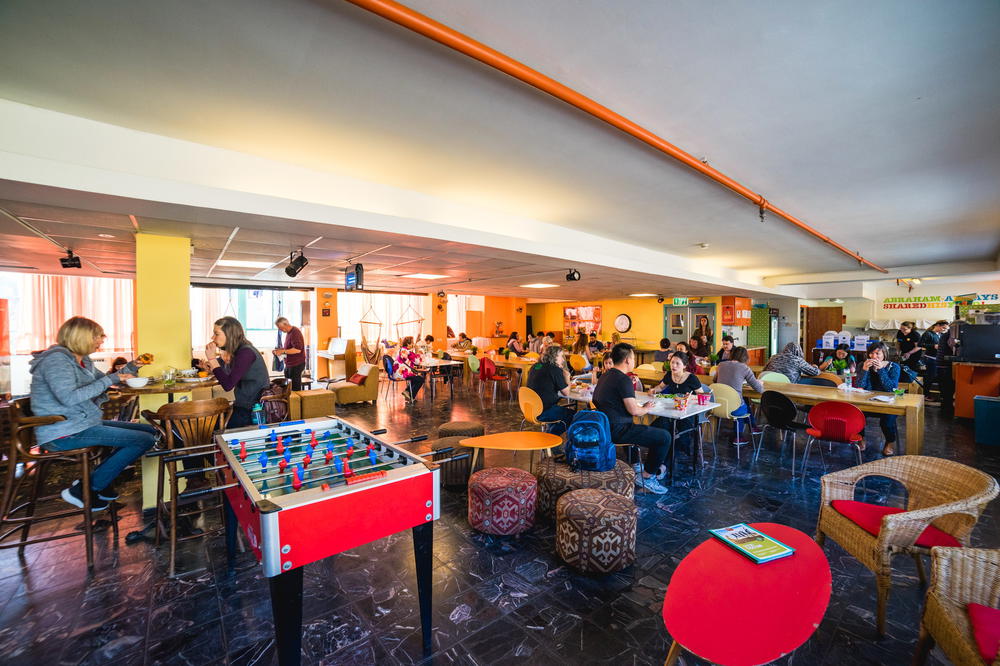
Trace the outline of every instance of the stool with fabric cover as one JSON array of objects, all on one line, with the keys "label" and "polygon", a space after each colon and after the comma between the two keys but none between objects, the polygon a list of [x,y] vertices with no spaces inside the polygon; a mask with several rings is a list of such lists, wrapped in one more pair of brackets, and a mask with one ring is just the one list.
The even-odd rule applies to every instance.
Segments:
[{"label": "stool with fabric cover", "polygon": [[[441,485],[449,488],[466,486],[472,471],[470,467],[471,463],[471,455],[463,459],[443,464],[440,471]],[[431,443],[431,450],[436,452],[430,461],[434,462],[464,453],[469,453],[461,448],[459,443],[467,437],[461,435],[441,438]],[[482,469],[483,465],[481,456],[477,462],[477,469]]]},{"label": "stool with fabric cover", "polygon": [[469,480],[468,501],[468,521],[473,528],[482,532],[499,535],[509,535],[518,534],[525,531],[534,525],[537,496],[537,481],[532,474],[518,468],[494,467],[475,472]]},{"label": "stool with fabric cover", "polygon": [[615,468],[605,472],[573,471],[568,464],[555,462],[554,458],[544,458],[535,473],[538,480],[538,514],[549,519],[555,519],[557,501],[563,494],[575,490],[588,488],[606,490],[616,493],[630,500],[634,500],[635,473],[631,465],[622,460],[617,460]]},{"label": "stool with fabric cover", "polygon": [[439,438],[443,438],[459,436],[466,437],[477,437],[485,434],[484,426],[480,422],[466,421],[451,421],[440,425],[437,433]]},{"label": "stool with fabric cover", "polygon": [[581,489],[565,493],[558,500],[556,510],[556,550],[560,557],[569,565],[583,572],[608,573],[621,570],[635,562],[637,510],[633,500],[608,490],[592,489]]}]

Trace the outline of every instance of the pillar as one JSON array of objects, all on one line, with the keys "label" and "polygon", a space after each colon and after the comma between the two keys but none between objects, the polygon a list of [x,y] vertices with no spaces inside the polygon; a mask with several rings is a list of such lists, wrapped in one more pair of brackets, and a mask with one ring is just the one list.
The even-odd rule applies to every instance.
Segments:
[{"label": "pillar", "polygon": [[[142,369],[141,374],[145,376],[159,375],[167,367],[188,368],[192,359],[190,304],[190,239],[139,233],[136,237],[135,306],[137,354],[152,353],[155,358],[154,363]],[[143,508],[155,507],[156,467],[154,459],[143,459]],[[155,410],[166,401],[165,396],[152,395],[141,397],[141,408]],[[211,333],[205,331],[206,340]]]},{"label": "pillar", "polygon": [[[314,328],[316,335],[315,350],[324,352],[328,347],[329,339],[339,335],[339,328],[337,306],[338,291],[334,286],[315,287],[313,297],[315,304],[316,320]],[[331,360],[321,357],[317,353],[316,357],[317,367],[317,377],[331,377]]]},{"label": "pillar", "polygon": [[443,295],[431,294],[431,334],[434,338],[433,350],[447,350],[447,295]]}]

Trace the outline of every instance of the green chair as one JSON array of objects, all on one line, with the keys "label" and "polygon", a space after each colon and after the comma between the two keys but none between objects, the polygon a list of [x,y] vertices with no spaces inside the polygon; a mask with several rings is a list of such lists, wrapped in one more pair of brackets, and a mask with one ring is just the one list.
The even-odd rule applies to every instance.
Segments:
[{"label": "green chair", "polygon": [[771,371],[766,371],[761,373],[759,378],[762,382],[783,383],[791,383],[791,380],[784,374]]}]

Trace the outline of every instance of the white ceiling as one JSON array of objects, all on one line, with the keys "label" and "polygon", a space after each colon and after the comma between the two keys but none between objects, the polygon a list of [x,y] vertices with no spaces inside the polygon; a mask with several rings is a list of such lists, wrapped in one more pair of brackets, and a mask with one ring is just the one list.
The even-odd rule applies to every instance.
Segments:
[{"label": "white ceiling", "polygon": [[[668,296],[732,294],[734,290],[707,283],[652,276],[631,271],[586,264],[572,264],[549,257],[466,244],[326,224],[172,206],[162,207],[149,203],[134,204],[122,199],[104,198],[110,210],[127,210],[131,204],[154,213],[158,209],[176,214],[178,219],[76,208],[1,198],[13,191],[34,193],[36,199],[75,196],[71,193],[39,188],[22,188],[0,180],[0,270],[128,278],[135,273],[135,232],[191,238],[191,276],[193,281],[237,281],[241,283],[299,286],[343,285],[343,270],[354,257],[364,265],[366,290],[459,293],[570,300],[619,298],[632,293],[653,293]],[[290,251],[303,248],[309,263],[295,280],[284,275]],[[271,269],[221,267],[216,265],[218,259],[273,261]],[[85,263],[80,270],[61,270],[58,260],[65,254],[62,248],[71,248]],[[416,272],[449,276],[443,279],[427,280],[402,277]],[[582,273],[580,282],[567,283],[564,276],[571,266]],[[530,289],[520,285],[541,282],[559,285],[551,289]],[[52,240],[48,240],[19,223],[19,219]]]},{"label": "white ceiling", "polygon": [[[712,243],[700,256],[732,268],[772,275],[857,268],[855,262],[772,217],[761,227],[755,206],[595,120],[484,66],[341,1],[279,0],[147,3],[128,0],[19,2],[0,3],[0,97],[101,121],[401,187],[679,254],[691,254],[699,241]],[[672,2],[412,0],[409,5],[530,65],[624,114],[761,193],[769,200],[883,266],[996,259],[1000,245],[1000,2],[914,3],[904,0],[841,3]],[[261,248],[238,236],[234,252],[257,255]]]}]

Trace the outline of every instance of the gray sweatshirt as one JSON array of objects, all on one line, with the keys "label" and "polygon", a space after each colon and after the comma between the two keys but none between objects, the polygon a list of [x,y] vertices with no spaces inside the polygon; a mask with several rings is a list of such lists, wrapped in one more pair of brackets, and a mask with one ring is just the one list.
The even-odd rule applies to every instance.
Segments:
[{"label": "gray sweatshirt", "polygon": [[731,360],[719,363],[717,367],[715,381],[721,383],[728,385],[742,395],[742,389],[744,382],[750,385],[756,392],[763,392],[763,384],[757,378],[749,367],[745,364],[741,362]]},{"label": "gray sweatshirt", "polygon": [[[61,415],[67,420],[36,428],[37,443],[41,445],[61,437],[78,433],[102,422],[102,404],[107,401],[106,390],[120,380],[118,373],[104,373],[94,368],[91,359],[86,355],[79,363],[71,351],[61,345],[54,345],[44,351],[34,353],[28,369],[32,375],[30,393],[32,413],[36,416]],[[137,374],[137,366],[131,363],[123,371],[129,374]]]}]

